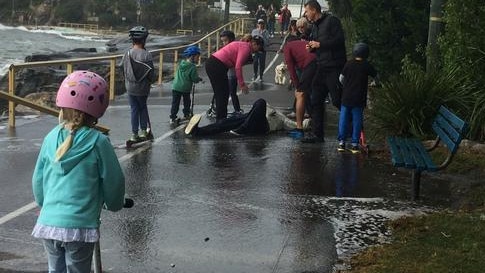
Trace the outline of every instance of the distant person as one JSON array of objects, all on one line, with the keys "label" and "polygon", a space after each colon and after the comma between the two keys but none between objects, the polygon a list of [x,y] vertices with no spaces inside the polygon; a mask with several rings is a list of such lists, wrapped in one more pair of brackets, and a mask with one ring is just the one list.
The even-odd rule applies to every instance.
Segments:
[{"label": "distant person", "polygon": [[43,142],[32,177],[32,185],[35,202],[41,209],[32,233],[33,237],[41,239],[47,254],[49,272],[74,272],[87,273],[91,272],[91,265],[95,243],[99,241],[100,212],[103,208],[113,211],[119,211],[124,206],[125,179],[119,162],[108,137],[93,128],[108,106],[109,99],[106,81],[100,76],[90,71],[74,71],[63,80],[57,93],[56,104],[60,109],[59,116],[60,124],[49,132]]},{"label": "distant person", "polygon": [[[257,24],[257,28],[253,29],[251,33],[252,37],[256,36],[260,37],[263,41],[263,50],[253,53],[253,73],[254,71],[253,81],[260,80],[258,81],[263,81],[263,76],[266,64],[266,50],[269,44],[269,32],[265,28],[265,23],[263,19],[259,19]],[[258,77],[259,74],[259,79]]]},{"label": "distant person", "polygon": [[193,45],[186,48],[183,53],[184,59],[178,64],[172,86],[172,102],[170,114],[170,124],[177,124],[179,120],[177,116],[181,99],[183,98],[183,113],[184,117],[183,119],[188,121],[192,117],[191,100],[191,92],[194,84],[200,82],[201,78],[199,77],[195,63],[199,62],[200,54],[200,47]]},{"label": "distant person", "polygon": [[300,40],[301,34],[298,30],[296,23],[298,21],[292,19],[290,22],[290,24],[288,30],[288,34],[286,39],[286,43],[287,42],[295,40]]},{"label": "distant person", "polygon": [[310,0],[305,5],[305,11],[306,17],[313,25],[310,40],[307,45],[308,50],[317,54],[317,69],[312,86],[312,132],[303,138],[302,141],[307,143],[324,142],[324,127],[325,99],[330,92],[332,102],[336,107],[340,107],[339,96],[337,88],[338,80],[341,71],[346,61],[345,39],[343,29],[340,20],[336,17],[328,13],[322,13],[320,4],[315,0]]},{"label": "distant person", "polygon": [[273,6],[273,4],[271,4],[267,12],[267,28],[270,35],[270,38],[273,38],[275,33],[275,26],[276,20],[275,15],[276,17],[276,12]]},{"label": "distant person", "polygon": [[[295,128],[296,124],[295,122],[289,119],[268,105],[264,99],[258,99],[253,104],[251,110],[247,113],[241,115],[229,117],[203,127],[197,127],[201,119],[201,115],[199,114],[194,115],[185,129],[186,134],[198,137],[215,135],[220,133],[229,132],[236,135],[263,135],[269,132],[285,129],[290,130]],[[304,121],[304,128],[308,128],[309,120]]]},{"label": "distant person", "polygon": [[285,4],[283,4],[282,8],[279,13],[279,20],[281,27],[281,37],[283,37],[286,33],[288,30],[292,15],[290,9],[289,11],[288,6],[285,2]]},{"label": "distant person", "polygon": [[356,43],[353,48],[353,58],[346,63],[340,75],[339,79],[343,86],[342,92],[340,112],[338,132],[338,151],[346,151],[346,143],[347,130],[352,123],[351,146],[350,151],[353,153],[360,153],[359,144],[359,140],[363,125],[363,110],[366,105],[367,100],[368,76],[375,77],[378,75],[375,69],[367,60],[369,53],[369,48],[367,44],[363,43]]},{"label": "distant person", "polygon": [[235,69],[237,81],[240,88],[243,93],[248,93],[249,89],[244,80],[242,71],[242,67],[250,61],[252,53],[263,50],[263,41],[258,36],[245,38],[249,41],[234,41],[221,48],[210,56],[205,63],[206,72],[208,76],[215,95],[216,107],[216,121],[223,119],[227,117],[227,108],[229,93],[228,89],[229,81],[228,83],[227,73],[230,68],[234,68]]},{"label": "distant person", "polygon": [[255,13],[255,18],[257,23],[259,20],[263,20],[266,24],[267,18],[267,13],[263,6],[264,5],[258,5],[258,8],[256,12]]},{"label": "distant person", "polygon": [[[125,80],[125,84],[131,109],[131,119],[132,135],[130,139],[132,141],[137,141],[147,137],[147,131],[149,119],[147,105],[147,101],[150,91],[151,85],[155,79],[155,75],[153,61],[151,53],[145,49],[145,45],[149,32],[144,26],[137,26],[129,30],[129,36],[132,42],[132,48],[127,51],[123,57],[122,62]],[[139,135],[139,129],[141,130]]]}]

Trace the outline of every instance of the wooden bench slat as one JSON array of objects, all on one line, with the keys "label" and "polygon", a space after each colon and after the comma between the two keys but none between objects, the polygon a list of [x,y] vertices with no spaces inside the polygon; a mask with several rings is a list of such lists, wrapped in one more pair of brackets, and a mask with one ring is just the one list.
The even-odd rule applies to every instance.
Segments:
[{"label": "wooden bench slat", "polygon": [[454,153],[455,153],[458,147],[459,142],[461,142],[461,140],[457,143],[451,139],[447,133],[439,126],[435,123],[434,122],[432,126],[433,128],[433,129],[451,152]]},{"label": "wooden bench slat", "polygon": [[405,163],[405,167],[408,168],[416,168],[416,163],[412,155],[412,148],[408,145],[407,140],[408,139],[404,138],[397,137],[398,141],[400,145],[403,158]]},{"label": "wooden bench slat", "polygon": [[412,144],[416,150],[416,154],[415,152],[416,157],[415,159],[421,163],[417,164],[420,168],[422,170],[434,171],[438,170],[436,165],[433,161],[429,153],[426,149],[421,141],[417,139],[412,139],[413,143]]},{"label": "wooden bench slat", "polygon": [[443,129],[453,142],[456,142],[460,140],[461,136],[461,132],[450,124],[448,120],[445,119],[442,115],[438,115],[435,119],[433,123],[434,126],[437,126]]},{"label": "wooden bench slat", "polygon": [[444,116],[452,125],[455,128],[460,129],[458,130],[460,133],[464,133],[465,132],[467,127],[467,123],[463,120],[461,119],[444,106],[440,106],[439,111],[438,111],[440,115]]},{"label": "wooden bench slat", "polygon": [[387,140],[390,147],[391,153],[391,158],[393,166],[399,167],[403,167],[404,165],[404,161],[401,154],[400,149],[397,144],[396,142],[396,138],[394,136],[390,136]]}]

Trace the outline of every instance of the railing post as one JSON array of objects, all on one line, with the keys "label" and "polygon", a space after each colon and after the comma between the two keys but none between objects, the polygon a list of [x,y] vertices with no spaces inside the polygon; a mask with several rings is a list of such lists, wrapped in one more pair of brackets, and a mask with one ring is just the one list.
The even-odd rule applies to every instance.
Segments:
[{"label": "railing post", "polygon": [[113,57],[110,61],[110,79],[109,94],[109,98],[110,100],[114,100],[115,96],[115,83],[116,65],[116,59],[114,58]]},{"label": "railing post", "polygon": [[159,69],[158,80],[158,84],[160,85],[162,84],[163,74],[163,51],[160,51],[159,64]]},{"label": "railing post", "polygon": [[[202,61],[200,57],[198,61],[198,66],[201,66]],[[202,44],[200,43],[199,43],[198,46],[200,49]]]},{"label": "railing post", "polygon": [[173,76],[175,77],[177,69],[178,63],[178,50],[176,50],[178,49],[174,50],[174,65]]},{"label": "railing post", "polygon": [[[9,95],[11,96],[15,95],[15,68],[12,64],[9,68],[9,73],[8,77],[9,81]],[[14,128],[15,126],[15,103],[12,101],[10,99],[8,104],[9,106],[9,127]]]},{"label": "railing post", "polygon": [[68,75],[72,73],[73,71],[73,64],[71,63],[67,63],[66,66],[66,71]]},{"label": "railing post", "polygon": [[207,48],[208,46],[207,51],[207,58],[209,58],[211,53],[211,38],[212,37],[208,36],[207,41]]},{"label": "railing post", "polygon": [[214,51],[217,51],[220,47],[220,40],[218,34],[216,37],[216,50]]}]

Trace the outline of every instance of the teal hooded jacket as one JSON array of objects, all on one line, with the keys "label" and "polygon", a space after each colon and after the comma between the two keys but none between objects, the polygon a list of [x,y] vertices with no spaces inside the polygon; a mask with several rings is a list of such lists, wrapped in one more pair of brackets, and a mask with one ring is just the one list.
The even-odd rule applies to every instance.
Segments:
[{"label": "teal hooded jacket", "polygon": [[41,209],[37,223],[49,226],[65,228],[99,228],[99,220],[102,207],[112,211],[120,210],[124,205],[125,179],[120,165],[113,148],[108,138],[97,130],[86,127],[79,128],[74,136],[71,148],[56,162],[55,158],[56,150],[64,141],[70,132],[59,125],[49,132],[43,142],[34,171],[32,180],[33,192],[36,203]]}]

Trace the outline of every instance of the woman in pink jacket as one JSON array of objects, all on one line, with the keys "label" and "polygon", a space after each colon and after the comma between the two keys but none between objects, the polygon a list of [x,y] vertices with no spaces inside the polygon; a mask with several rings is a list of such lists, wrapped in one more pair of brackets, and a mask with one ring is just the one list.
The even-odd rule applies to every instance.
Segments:
[{"label": "woman in pink jacket", "polygon": [[234,41],[223,47],[211,55],[206,62],[206,72],[210,80],[214,93],[216,104],[216,121],[223,119],[227,117],[227,107],[229,94],[227,72],[231,68],[235,68],[236,76],[238,84],[243,93],[248,93],[248,86],[245,84],[242,71],[242,66],[248,63],[253,52],[261,51],[263,46],[263,42],[261,38],[257,37],[253,37],[248,41]]}]

